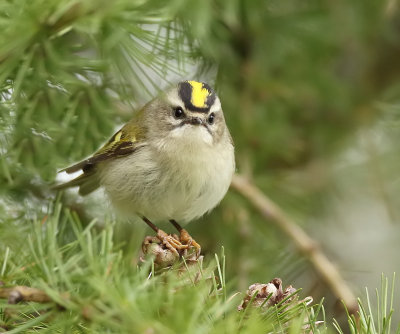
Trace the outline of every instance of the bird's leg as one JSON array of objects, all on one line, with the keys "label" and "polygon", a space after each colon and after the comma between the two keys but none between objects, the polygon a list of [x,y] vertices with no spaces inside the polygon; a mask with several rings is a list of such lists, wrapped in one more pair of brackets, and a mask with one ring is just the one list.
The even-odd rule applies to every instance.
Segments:
[{"label": "bird's leg", "polygon": [[185,244],[181,244],[183,243],[172,236],[167,234],[167,233],[160,229],[155,225],[148,219],[146,217],[142,217],[143,221],[151,228],[157,233],[157,236],[160,241],[170,250],[175,254],[179,256],[180,255],[178,251],[179,250],[185,249],[189,248],[189,245]]},{"label": "bird's leg", "polygon": [[196,249],[196,253],[197,257],[199,256],[201,251],[201,247],[190,235],[187,231],[187,230],[183,228],[174,220],[169,220],[172,225],[177,229],[180,234],[180,241],[183,245],[187,245],[188,247],[192,246]]}]

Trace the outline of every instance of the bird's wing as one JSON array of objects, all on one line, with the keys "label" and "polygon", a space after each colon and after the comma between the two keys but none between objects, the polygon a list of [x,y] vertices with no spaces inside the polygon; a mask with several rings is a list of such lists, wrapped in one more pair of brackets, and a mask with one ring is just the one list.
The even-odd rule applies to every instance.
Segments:
[{"label": "bird's wing", "polygon": [[100,185],[97,173],[97,164],[104,161],[125,156],[131,154],[144,145],[144,129],[138,126],[138,118],[136,117],[130,121],[112,136],[109,141],[94,154],[90,157],[60,171],[61,172],[65,171],[69,174],[82,170],[84,172],[76,178],[68,182],[55,186],[54,189],[62,189],[70,187],[78,186],[80,187],[79,192],[81,195],[85,195],[97,189]]}]

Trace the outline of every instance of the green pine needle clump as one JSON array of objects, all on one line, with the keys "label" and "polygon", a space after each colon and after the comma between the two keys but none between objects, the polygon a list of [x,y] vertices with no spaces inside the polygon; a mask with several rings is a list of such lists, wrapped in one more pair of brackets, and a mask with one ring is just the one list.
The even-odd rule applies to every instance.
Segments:
[{"label": "green pine needle clump", "polygon": [[[376,289],[375,291],[376,295],[376,304],[375,308],[367,288],[366,291],[366,295],[365,302],[358,298],[359,311],[357,315],[351,315],[347,313],[348,326],[351,333],[358,334],[400,333],[400,324],[394,325],[392,324],[392,320],[394,311],[395,295],[395,274],[393,274],[393,278],[390,286],[387,276],[382,275],[381,280],[381,285],[380,290]],[[334,321],[334,326],[339,333],[343,334],[347,332],[335,319]]]},{"label": "green pine needle clump", "polygon": [[57,205],[43,220],[32,221],[24,243],[12,248],[1,246],[0,251],[7,254],[1,266],[2,288],[21,285],[37,288],[49,296],[51,301],[44,303],[28,302],[9,304],[6,299],[0,299],[0,327],[13,333],[61,332],[92,333],[206,333],[239,332],[243,333],[280,332],[300,333],[305,327],[319,331],[321,326],[314,325],[321,310],[321,305],[311,306],[294,301],[288,304],[284,301],[266,309],[249,307],[239,312],[237,308],[244,294],[231,291],[232,282],[225,282],[225,258],[223,254],[206,260],[204,265],[199,263],[191,267],[183,265],[156,274],[150,258],[141,264],[137,264],[137,254],[122,251],[120,246],[113,244],[113,223],[106,223],[104,228],[98,229],[95,221],[83,228],[76,216]]}]

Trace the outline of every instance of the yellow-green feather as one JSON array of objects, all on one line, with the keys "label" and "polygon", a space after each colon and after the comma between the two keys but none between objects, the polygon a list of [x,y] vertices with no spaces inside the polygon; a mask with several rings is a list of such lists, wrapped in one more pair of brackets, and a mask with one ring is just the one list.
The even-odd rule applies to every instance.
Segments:
[{"label": "yellow-green feather", "polygon": [[108,142],[89,158],[62,170],[70,174],[82,170],[83,174],[72,180],[63,184],[58,185],[53,188],[58,189],[62,189],[70,187],[78,186],[80,187],[79,192],[81,195],[85,195],[95,190],[99,187],[99,182],[97,174],[97,164],[103,161],[133,153],[140,143],[144,138],[144,130],[138,126],[140,117],[142,117],[142,110],[135,117],[114,134]]}]

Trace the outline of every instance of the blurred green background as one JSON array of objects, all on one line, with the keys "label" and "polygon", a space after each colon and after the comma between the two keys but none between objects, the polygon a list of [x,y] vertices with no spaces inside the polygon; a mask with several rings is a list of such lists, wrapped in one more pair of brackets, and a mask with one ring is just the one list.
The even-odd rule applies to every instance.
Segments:
[{"label": "blurred green background", "polygon": [[[237,170],[259,187],[319,243],[358,296],[366,286],[377,287],[382,271],[389,276],[400,267],[400,167],[400,8],[397,0],[347,1],[242,0],[166,1],[149,0],[137,1],[41,0],[33,1],[16,0],[0,2],[0,195],[0,264],[6,247],[25,244],[24,231],[33,219],[43,219],[56,195],[48,187],[55,182],[57,171],[93,153],[144,103],[171,84],[187,79],[204,80],[214,86],[221,99],[226,119],[236,146]],[[224,246],[227,259],[227,275],[234,285],[230,289],[243,291],[253,282],[266,282],[280,276],[286,284],[292,284],[317,300],[326,296],[325,306],[332,314],[339,315],[337,301],[307,260],[281,231],[266,221],[237,193],[230,191],[219,207],[210,214],[188,226],[189,231],[202,246],[206,257],[217,252]],[[86,224],[96,217],[100,223],[114,215],[102,191],[83,199],[73,191],[68,191],[60,198],[64,205],[77,212],[82,222]],[[152,232],[140,224],[121,223],[116,226],[117,238],[127,251],[137,252],[143,237]]]}]

